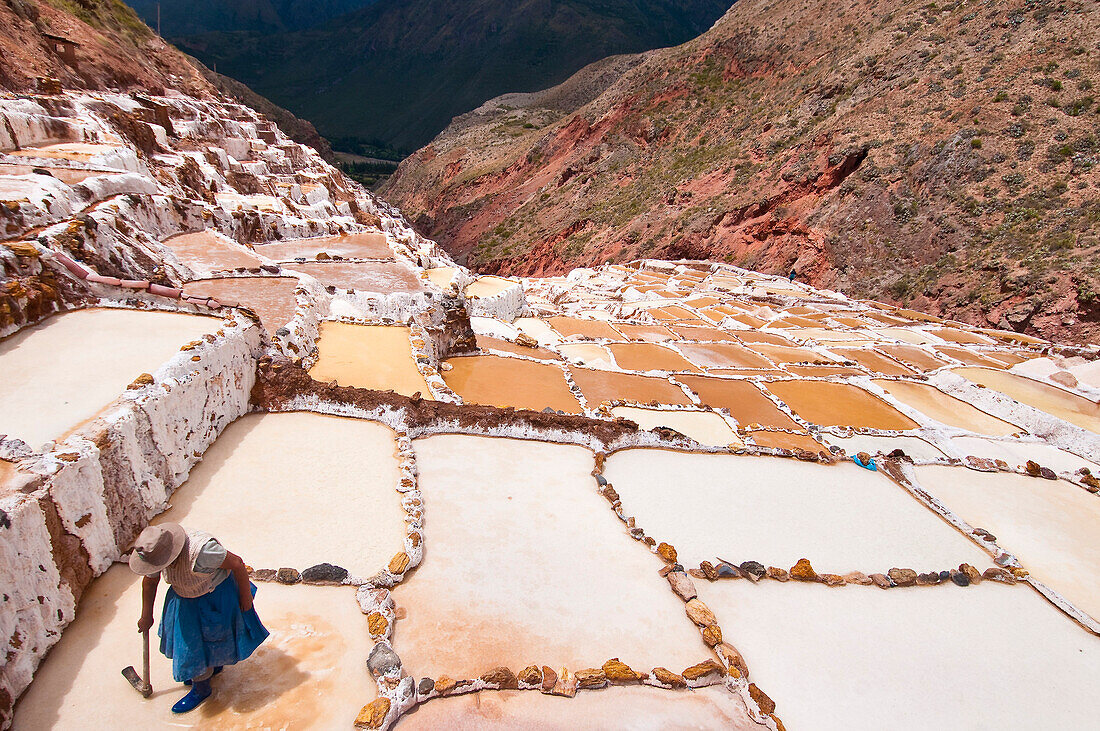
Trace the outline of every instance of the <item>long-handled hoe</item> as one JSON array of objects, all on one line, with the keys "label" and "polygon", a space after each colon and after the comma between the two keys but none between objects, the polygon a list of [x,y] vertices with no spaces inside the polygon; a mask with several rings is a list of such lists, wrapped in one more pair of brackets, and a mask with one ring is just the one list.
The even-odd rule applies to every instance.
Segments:
[{"label": "long-handled hoe", "polygon": [[150,680],[149,637],[149,632],[146,628],[143,632],[143,676],[139,677],[133,666],[128,666],[122,670],[122,674],[133,687],[136,690],[145,698],[150,698],[152,691]]}]

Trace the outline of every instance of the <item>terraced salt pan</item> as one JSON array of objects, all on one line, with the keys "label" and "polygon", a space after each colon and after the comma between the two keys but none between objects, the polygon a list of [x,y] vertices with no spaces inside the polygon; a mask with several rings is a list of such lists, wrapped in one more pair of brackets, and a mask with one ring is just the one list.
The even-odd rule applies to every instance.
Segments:
[{"label": "terraced salt pan", "polygon": [[824,426],[844,426],[890,430],[905,430],[918,428],[918,424],[870,393],[852,385],[818,381],[791,381],[771,381],[765,386],[796,413],[808,422]]},{"label": "terraced salt pan", "polygon": [[879,328],[875,330],[878,334],[914,345],[921,345],[937,343],[938,339],[925,333],[924,331],[904,328]]},{"label": "terraced salt pan", "polygon": [[276,261],[286,261],[301,257],[311,259],[321,252],[346,258],[369,259],[393,259],[394,255],[383,232],[366,232],[341,236],[294,240],[258,245],[256,251]]},{"label": "terraced salt pan", "polygon": [[734,337],[731,333],[715,328],[685,325],[674,325],[669,328],[683,339],[688,340],[711,341],[721,341],[738,342],[738,338]]},{"label": "terraced salt pan", "polygon": [[457,270],[455,267],[439,267],[426,270],[427,275],[432,283],[441,288],[446,289],[450,284]]},{"label": "terraced salt pan", "polygon": [[942,392],[930,385],[905,381],[875,380],[874,383],[886,391],[897,400],[944,424],[981,434],[996,436],[1007,436],[1025,431],[1019,427],[992,416],[967,403]]},{"label": "terraced salt pan", "polygon": [[973,527],[980,527],[994,534],[1000,547],[1014,555],[1037,579],[1051,587],[1094,618],[1100,618],[1100,567],[1100,500],[1079,487],[1060,480],[1054,481],[1008,473],[984,473],[957,467],[926,466],[915,470],[920,485]]},{"label": "terraced salt pan", "polygon": [[666,347],[650,343],[612,343],[607,346],[614,356],[616,363],[625,370],[636,371],[682,371],[699,372],[699,369],[674,351]]},{"label": "terraced salt pan", "polygon": [[559,343],[562,339],[558,333],[550,327],[546,321],[536,318],[523,317],[525,318],[517,318],[513,324],[521,330],[526,335],[534,339],[542,346],[553,345]]},{"label": "terraced salt pan", "polygon": [[672,384],[664,378],[609,371],[571,367],[570,372],[574,382],[584,395],[589,407],[594,409],[601,403],[619,400],[627,400],[643,403],[657,402],[661,404],[678,405],[691,405],[691,401],[680,388]]},{"label": "terraced salt pan", "polygon": [[516,285],[518,281],[494,276],[485,276],[480,278],[465,287],[465,296],[470,297],[486,298],[494,296]]},{"label": "terraced salt pan", "polygon": [[267,331],[272,334],[291,321],[295,317],[297,305],[295,291],[299,280],[289,277],[229,277],[227,278],[195,280],[184,285],[184,296],[190,296],[212,298],[223,304],[233,305],[240,304],[254,311]]},{"label": "terraced salt pan", "polygon": [[1000,441],[989,440],[976,437],[958,437],[951,440],[952,445],[964,455],[971,455],[992,459],[1001,459],[1008,463],[1010,467],[1019,468],[1025,465],[1027,461],[1032,460],[1057,472],[1073,473],[1084,466],[1095,472],[1100,472],[1100,465],[1071,453],[1043,443]]},{"label": "terraced salt pan", "polygon": [[623,323],[615,323],[614,327],[626,338],[633,341],[651,342],[656,343],[675,339],[675,335],[666,328],[659,325],[635,325]]},{"label": "terraced salt pan", "polygon": [[1028,587],[987,583],[963,589],[954,586],[887,590],[857,587],[837,589],[818,584],[728,581],[697,584],[701,597],[717,615],[727,639],[743,654],[751,673],[750,678],[777,703],[776,713],[789,729],[864,729],[873,730],[1090,728],[1095,725],[1095,710],[1073,700],[1090,697],[1100,660],[1100,644]]},{"label": "terraced salt pan", "polygon": [[388,294],[397,293],[412,293],[424,291],[424,285],[414,270],[403,262],[389,261],[364,263],[316,262],[295,263],[287,265],[289,269],[311,275],[327,286],[332,286],[344,289]]},{"label": "terraced salt pan", "polygon": [[587,343],[575,343],[573,344],[564,344],[558,347],[558,351],[570,361],[595,368],[614,368],[614,363],[608,351],[599,345]]},{"label": "terraced salt pan", "polygon": [[770,368],[774,365],[770,361],[756,353],[738,344],[717,342],[719,343],[679,343],[678,348],[692,363],[703,368],[742,368],[765,369]]},{"label": "terraced salt pan", "polygon": [[[107,171],[57,167],[46,168],[51,176],[70,186],[76,185],[91,177],[118,174],[118,171]],[[0,175],[11,176],[16,176],[33,174],[37,166],[23,165],[0,164]]]},{"label": "terraced salt pan", "polygon": [[944,453],[928,442],[917,437],[903,436],[880,436],[856,434],[850,437],[840,437],[829,434],[824,436],[827,444],[839,446],[849,455],[856,455],[862,451],[872,455],[879,454],[888,454],[896,449],[902,449],[906,455],[919,460],[931,460],[945,457]]},{"label": "terraced salt pan", "polygon": [[152,373],[179,352],[180,347],[217,330],[222,324],[222,319],[185,314],[95,308],[54,315],[42,323],[25,329],[0,341],[0,432],[25,441],[34,448],[61,437],[80,423],[91,418],[122,394],[128,385],[141,373]]},{"label": "terraced salt pan", "polygon": [[614,485],[623,502],[624,514],[634,516],[647,535],[676,546],[680,562],[689,567],[720,558],[739,563],[750,559],[787,569],[806,556],[817,571],[843,574],[857,569],[866,573],[884,572],[893,567],[912,567],[921,571],[951,569],[965,561],[983,568],[992,564],[984,552],[883,475],[848,463],[825,465],[784,458],[685,453],[654,449],[631,449],[615,453],[605,461],[604,477]]},{"label": "terraced salt pan", "polygon": [[416,365],[411,352],[408,328],[399,326],[372,326],[326,321],[321,323],[317,360],[308,373],[317,381],[334,381],[340,385],[379,390],[391,390],[410,397],[418,391],[426,399],[432,400],[431,391]]},{"label": "terraced salt pan", "polygon": [[657,427],[670,427],[702,444],[712,446],[741,446],[743,442],[720,415],[711,411],[667,410],[645,409],[633,407],[614,407],[611,413],[617,417],[623,417],[639,424],[642,429],[648,430]]},{"label": "terraced salt pan", "polygon": [[563,698],[530,691],[505,691],[464,695],[432,701],[403,716],[398,727],[402,731],[449,729],[457,731],[505,730],[520,728],[536,731],[566,729],[627,728],[642,731],[662,731],[666,729],[700,729],[719,728],[757,731],[762,728],[749,718],[741,699],[720,686],[673,692],[642,686],[623,686],[579,693],[575,698]]},{"label": "terraced salt pan", "polygon": [[1100,405],[1056,387],[1017,375],[1000,371],[981,368],[958,368],[953,371],[969,380],[1000,392],[1015,400],[1038,409],[1095,433],[1100,433]]},{"label": "terraced salt pan", "polygon": [[698,395],[703,403],[712,407],[727,409],[736,421],[741,425],[757,424],[763,426],[802,431],[801,427],[771,401],[752,383],[737,380],[712,378],[702,376],[682,375],[676,379],[685,384]]},{"label": "terraced salt pan", "polygon": [[560,356],[552,351],[539,347],[528,347],[487,335],[477,334],[476,341],[479,349],[486,350],[492,350],[544,360],[561,360]]},{"label": "terraced salt pan", "polygon": [[806,366],[787,364],[786,371],[794,375],[806,377],[822,378],[832,376],[842,376],[865,375],[864,371],[855,367],[841,366],[810,365]]},{"label": "terraced salt pan", "polygon": [[803,450],[813,453],[823,452],[826,448],[809,436],[804,434],[794,434],[783,431],[753,430],[744,433],[751,438],[757,446],[769,448],[792,450]]},{"label": "terraced salt pan", "polygon": [[873,350],[833,348],[830,351],[846,359],[853,361],[876,373],[894,376],[906,376],[913,375],[915,371]]},{"label": "terraced salt pan", "polygon": [[936,348],[938,353],[952,358],[967,366],[986,367],[1001,369],[1005,368],[1007,364],[994,358],[972,351],[960,347],[946,346],[940,346]]},{"label": "terraced salt pan", "polygon": [[[229,426],[192,471],[188,480],[172,495],[170,509],[153,522],[171,521],[208,531],[221,538],[250,565],[259,568],[293,567],[302,570],[324,561],[342,566],[356,576],[367,577],[381,569],[404,545],[404,515],[396,489],[398,475],[393,432],[385,426],[369,421],[301,412],[246,415]],[[245,513],[257,516],[255,520],[242,520]]]},{"label": "terraced salt pan", "polygon": [[922,371],[930,371],[947,365],[947,361],[937,358],[923,349],[907,345],[881,345],[878,349],[885,353],[894,357]]},{"label": "terraced salt pan", "polygon": [[228,271],[238,268],[255,268],[260,266],[262,262],[259,258],[248,252],[241,246],[210,229],[171,237],[162,243],[170,250],[189,268],[203,274]]},{"label": "terraced salt pan", "polygon": [[677,672],[709,656],[695,629],[685,618],[683,604],[657,574],[661,561],[630,538],[592,481],[593,454],[584,448],[527,441],[445,435],[415,441],[421,489],[430,521],[424,561],[413,575],[393,590],[393,598],[408,615],[397,623],[394,641],[406,669],[415,676],[472,678],[502,664],[516,672],[533,663],[574,670],[598,666],[615,656],[637,670],[663,666]]},{"label": "terraced salt pan", "polygon": [[566,317],[554,317],[549,319],[549,324],[566,339],[575,336],[579,336],[593,339],[602,338],[614,340],[620,339],[619,333],[609,323],[599,320],[590,320]]},{"label": "terraced salt pan", "polygon": [[[133,665],[141,672],[141,640],[135,629],[141,606],[141,581],[127,566],[118,564],[96,580],[85,590],[76,619],[36,672],[35,680],[16,707],[14,727],[26,729],[85,729],[90,727],[117,729],[186,728],[204,729],[297,728],[349,728],[361,706],[377,695],[375,686],[366,673],[364,661],[372,646],[353,588],[259,585],[254,606],[271,635],[249,660],[227,669],[213,681],[214,697],[185,717],[172,714],[170,708],[188,689],[171,678],[171,662],[158,653],[154,628],[151,665],[153,696],[145,701],[118,675],[122,667]],[[234,532],[219,535],[232,551],[237,551]],[[165,588],[162,583],[154,613],[158,626]]]},{"label": "terraced salt pan", "polygon": [[562,370],[556,365],[532,362],[519,359],[492,355],[458,357],[447,360],[452,369],[442,371],[442,376],[449,387],[462,398],[465,403],[530,409],[540,411],[547,407],[572,413],[583,413],[580,404],[569,389]]},{"label": "terraced salt pan", "polygon": [[767,344],[753,344],[752,349],[777,363],[835,363],[836,359],[806,348],[778,346]]}]

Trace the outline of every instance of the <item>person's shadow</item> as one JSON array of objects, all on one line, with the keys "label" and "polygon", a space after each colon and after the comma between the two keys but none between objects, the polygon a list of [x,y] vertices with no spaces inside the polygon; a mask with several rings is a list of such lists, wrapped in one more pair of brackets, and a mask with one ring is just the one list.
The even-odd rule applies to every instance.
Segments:
[{"label": "person's shadow", "polygon": [[299,668],[299,660],[275,646],[265,643],[256,650],[253,655],[238,665],[227,667],[223,673],[213,679],[215,694],[198,709],[202,718],[206,719],[228,711],[237,714],[252,714],[279,703],[281,697],[299,687],[309,679],[310,675]]}]

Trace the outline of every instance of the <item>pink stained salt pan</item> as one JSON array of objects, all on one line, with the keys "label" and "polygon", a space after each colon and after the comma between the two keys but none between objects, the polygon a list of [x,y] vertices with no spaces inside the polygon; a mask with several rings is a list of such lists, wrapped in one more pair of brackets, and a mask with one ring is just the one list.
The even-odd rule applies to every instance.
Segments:
[{"label": "pink stained salt pan", "polygon": [[255,268],[261,265],[261,260],[249,252],[242,246],[211,230],[206,230],[175,236],[164,240],[163,245],[170,250],[189,268],[204,274],[228,271],[239,268]]},{"label": "pink stained salt pan", "polygon": [[394,254],[382,232],[366,232],[339,236],[294,240],[258,245],[257,252],[277,261],[289,261],[299,257],[313,259],[322,252],[330,256],[340,256],[344,258],[365,259],[378,259],[393,260]]},{"label": "pink stained salt pan", "polygon": [[314,262],[286,264],[287,269],[307,274],[316,278],[324,285],[344,289],[388,294],[397,293],[412,293],[424,291],[425,287],[416,272],[408,265],[402,262],[391,261],[353,263],[345,262]]},{"label": "pink stained salt pan", "polygon": [[187,296],[212,298],[223,304],[234,306],[239,304],[253,310],[260,319],[262,326],[271,334],[285,326],[295,317],[297,306],[295,290],[299,281],[291,277],[258,277],[232,277],[195,280],[184,285],[183,294]]},{"label": "pink stained salt pan", "polygon": [[392,593],[400,611],[408,613],[396,627],[395,646],[408,672],[416,677],[474,678],[502,664],[516,672],[533,663],[574,670],[598,666],[613,656],[640,671],[663,665],[676,673],[710,656],[680,602],[657,572],[662,562],[630,537],[605,500],[592,487],[593,453],[580,447],[519,440],[466,436],[437,436],[415,441],[420,483],[430,522],[424,563]]}]

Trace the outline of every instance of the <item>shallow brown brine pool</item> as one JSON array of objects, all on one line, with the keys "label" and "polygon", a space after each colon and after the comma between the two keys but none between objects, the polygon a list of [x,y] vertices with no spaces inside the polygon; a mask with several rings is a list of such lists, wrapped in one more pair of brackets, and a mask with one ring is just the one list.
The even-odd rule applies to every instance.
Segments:
[{"label": "shallow brown brine pool", "polygon": [[453,369],[441,372],[447,385],[467,403],[528,409],[540,411],[547,407],[575,414],[582,413],[581,406],[567,386],[563,372],[559,366],[493,355],[454,357],[446,361]]},{"label": "shallow brown brine pool", "polygon": [[554,317],[549,319],[549,324],[565,338],[577,336],[593,339],[601,338],[615,340],[620,338],[618,331],[606,322],[599,320],[583,319],[567,317]]},{"label": "shallow brown brine pool", "polygon": [[297,305],[295,291],[299,280],[289,277],[232,277],[226,278],[195,280],[184,285],[185,296],[208,297],[228,305],[240,304],[254,311],[259,317],[264,328],[271,333],[284,326],[294,318]]},{"label": "shallow brown brine pool", "polygon": [[391,390],[409,397],[418,391],[426,399],[432,400],[431,391],[417,367],[411,352],[408,327],[360,325],[336,322],[322,322],[320,330],[317,361],[308,372],[313,379],[324,382],[335,381],[338,385],[378,390]]},{"label": "shallow brown brine pool", "polygon": [[699,372],[699,369],[669,348],[650,343],[612,343],[607,346],[612,353],[617,364],[625,370],[636,371],[686,371]]},{"label": "shallow brown brine pool", "polygon": [[198,270],[203,273],[212,273],[220,271],[227,271],[239,268],[255,268],[261,266],[261,260],[253,254],[246,252],[244,248],[209,230],[173,236],[162,243],[170,250],[189,268]]},{"label": "shallow brown brine pool", "polygon": [[738,344],[717,342],[719,343],[679,343],[678,348],[692,363],[704,368],[738,368],[767,369],[772,368],[773,364],[762,356]]},{"label": "shallow brown brine pool", "polygon": [[554,352],[541,347],[526,347],[513,342],[482,334],[476,334],[476,341],[479,349],[488,349],[544,360],[560,360],[561,358]]},{"label": "shallow brown brine pool", "polygon": [[703,403],[714,408],[725,408],[742,427],[752,424],[771,427],[801,431],[801,427],[770,400],[754,385],[747,381],[686,375],[681,375],[676,379],[691,388],[700,398]]},{"label": "shallow brown brine pool", "polygon": [[584,395],[590,408],[595,408],[601,403],[619,400],[627,400],[642,403],[654,402],[675,405],[690,405],[691,401],[682,390],[665,379],[618,372],[571,367],[570,371],[574,382]]},{"label": "shallow brown brine pool", "polygon": [[258,245],[256,251],[276,261],[289,260],[301,257],[312,259],[320,253],[358,259],[394,259],[394,254],[387,242],[385,234],[381,232],[366,232],[339,236],[294,240]]},{"label": "shallow brown brine pool", "polygon": [[1041,410],[1095,433],[1100,433],[1100,405],[1082,397],[1052,386],[1028,378],[1005,372],[981,368],[958,368],[953,371],[971,381],[1001,392],[1020,402]]},{"label": "shallow brown brine pool", "polygon": [[626,338],[632,341],[651,342],[656,343],[675,339],[675,335],[667,329],[659,325],[636,325],[624,323],[614,323],[614,328],[618,331]]},{"label": "shallow brown brine pool", "polygon": [[913,375],[915,371],[873,350],[833,348],[832,352],[846,359],[857,363],[876,373],[894,376],[902,376]]},{"label": "shallow brown brine pool", "polygon": [[903,381],[875,380],[875,384],[882,388],[899,401],[942,423],[977,433],[995,436],[1005,436],[1025,431],[1020,428],[992,416],[967,403],[942,392],[930,385]]},{"label": "shallow brown brine pool", "polygon": [[775,381],[767,384],[767,388],[801,417],[810,423],[826,426],[844,426],[890,430],[905,430],[918,428],[918,424],[885,402],[868,392],[851,385],[818,381]]},{"label": "shallow brown brine pool", "polygon": [[424,290],[424,284],[413,269],[403,262],[384,262],[354,263],[310,262],[288,265],[289,269],[314,276],[323,284],[344,289],[374,292],[386,294],[419,292]]}]

